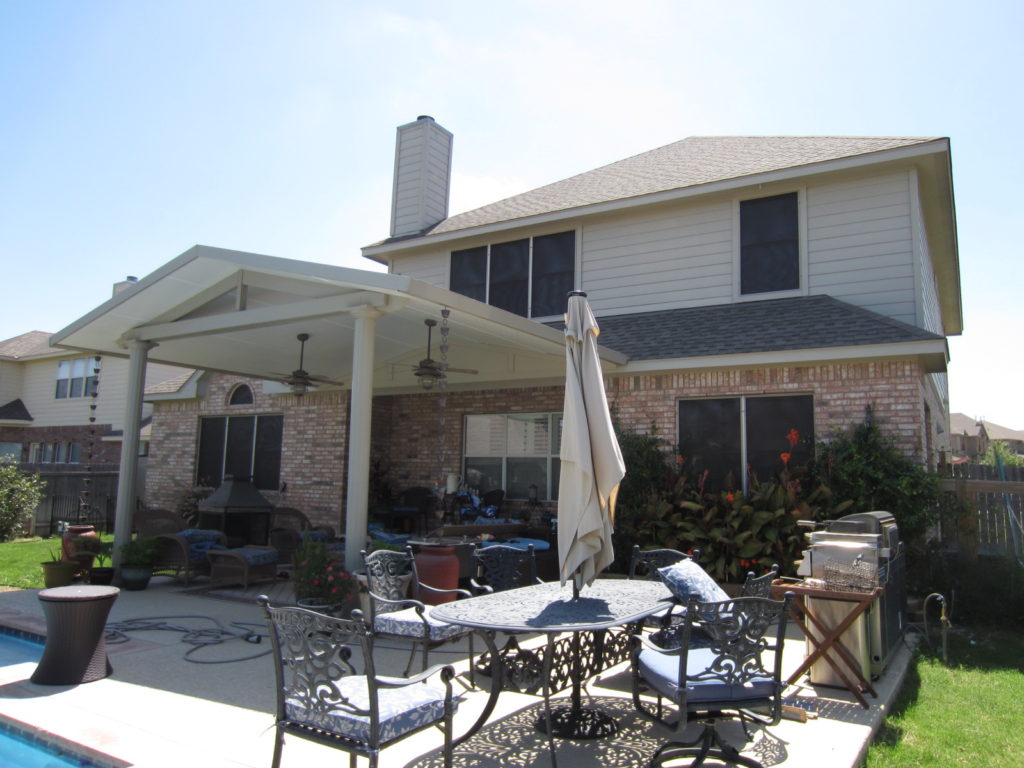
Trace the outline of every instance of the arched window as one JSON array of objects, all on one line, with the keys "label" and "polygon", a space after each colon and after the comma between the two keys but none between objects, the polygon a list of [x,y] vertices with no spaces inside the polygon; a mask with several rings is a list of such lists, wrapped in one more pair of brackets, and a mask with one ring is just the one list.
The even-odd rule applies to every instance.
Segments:
[{"label": "arched window", "polygon": [[248,385],[240,384],[232,391],[229,400],[229,405],[249,405],[253,404],[254,400],[253,394],[251,389]]}]

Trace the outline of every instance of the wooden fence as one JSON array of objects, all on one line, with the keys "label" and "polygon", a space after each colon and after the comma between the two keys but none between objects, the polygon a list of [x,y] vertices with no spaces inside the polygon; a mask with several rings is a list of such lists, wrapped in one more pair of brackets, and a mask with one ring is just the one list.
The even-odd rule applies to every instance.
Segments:
[{"label": "wooden fence", "polygon": [[948,476],[940,481],[941,490],[955,494],[958,499],[976,512],[956,520],[944,520],[942,526],[942,540],[944,545],[955,548],[969,556],[1008,556],[1020,553],[1020,542],[1024,534],[1018,526],[1014,531],[1013,514],[1018,522],[1024,520],[1024,467],[1005,467],[1002,480],[996,467],[968,464],[948,468]]},{"label": "wooden fence", "polygon": [[54,465],[41,465],[21,464],[25,471],[38,473],[45,484],[43,497],[36,509],[34,525],[35,535],[49,536],[57,532],[59,523],[80,524],[92,524],[100,531],[108,532],[113,530],[117,494],[118,472],[116,465],[95,467],[89,472],[79,469],[55,469]]}]

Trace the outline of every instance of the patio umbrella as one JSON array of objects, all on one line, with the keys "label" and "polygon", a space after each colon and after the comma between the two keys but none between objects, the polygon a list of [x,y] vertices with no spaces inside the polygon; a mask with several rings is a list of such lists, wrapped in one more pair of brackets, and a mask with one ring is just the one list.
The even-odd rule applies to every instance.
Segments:
[{"label": "patio umbrella", "polygon": [[583,292],[573,292],[569,294],[565,325],[567,370],[560,454],[561,463],[558,506],[558,535],[560,578],[561,584],[573,577],[575,594],[584,585],[591,584],[599,572],[611,564],[614,557],[611,538],[617,490],[626,471],[609,412],[597,348],[599,328]]}]

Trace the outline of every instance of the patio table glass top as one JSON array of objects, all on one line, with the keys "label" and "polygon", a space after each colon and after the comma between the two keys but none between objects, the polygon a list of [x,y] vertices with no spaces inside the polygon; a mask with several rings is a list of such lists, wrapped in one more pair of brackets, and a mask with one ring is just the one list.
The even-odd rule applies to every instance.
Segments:
[{"label": "patio table glass top", "polygon": [[445,604],[432,609],[432,616],[451,623],[487,630],[509,633],[599,631],[639,621],[667,607],[671,600],[671,592],[659,581],[616,579],[596,579],[592,585],[582,589],[578,599],[574,599],[571,581],[563,587],[556,581],[483,595]]}]

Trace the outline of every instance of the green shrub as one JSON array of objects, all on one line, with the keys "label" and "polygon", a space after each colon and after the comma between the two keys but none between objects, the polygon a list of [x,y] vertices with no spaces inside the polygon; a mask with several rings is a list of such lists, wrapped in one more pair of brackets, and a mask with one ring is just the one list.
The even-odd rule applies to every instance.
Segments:
[{"label": "green shrub", "polygon": [[809,467],[811,474],[831,488],[835,497],[852,501],[851,511],[862,512],[877,510],[888,511],[894,515],[903,541],[920,546],[928,529],[939,517],[940,495],[937,475],[929,472],[918,462],[903,453],[892,438],[882,432],[878,423],[869,417],[866,421],[819,442],[815,457]]},{"label": "green shrub", "polygon": [[35,510],[40,502],[45,484],[37,474],[27,474],[19,470],[12,460],[0,456],[0,542],[10,541],[19,533],[27,533]]}]

